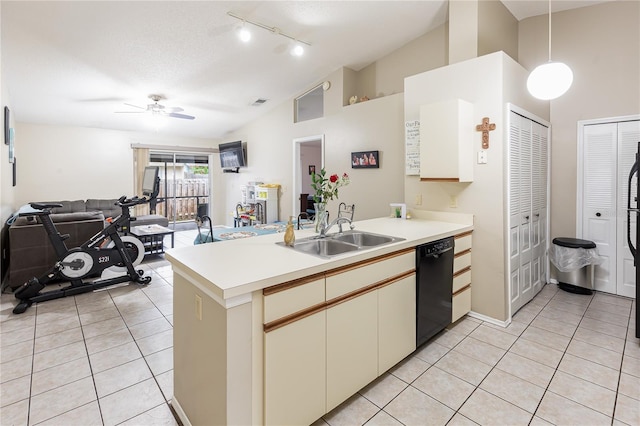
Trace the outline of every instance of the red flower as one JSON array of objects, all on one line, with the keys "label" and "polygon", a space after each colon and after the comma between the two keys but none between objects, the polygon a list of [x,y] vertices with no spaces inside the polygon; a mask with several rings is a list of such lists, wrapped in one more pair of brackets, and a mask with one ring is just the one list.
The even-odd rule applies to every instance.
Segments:
[{"label": "red flower", "polygon": [[337,174],[334,174],[330,176],[330,182],[333,183],[337,182],[339,178]]}]

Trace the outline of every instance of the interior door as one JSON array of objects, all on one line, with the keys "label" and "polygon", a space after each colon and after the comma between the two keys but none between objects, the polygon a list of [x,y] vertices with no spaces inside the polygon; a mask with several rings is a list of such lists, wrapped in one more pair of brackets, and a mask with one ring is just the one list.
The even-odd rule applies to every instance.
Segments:
[{"label": "interior door", "polygon": [[524,304],[533,298],[533,253],[532,210],[532,141],[533,137],[531,121],[522,116],[520,128],[520,141],[521,145],[520,150],[520,199],[519,211],[520,229],[520,291]]},{"label": "interior door", "polygon": [[616,239],[617,194],[616,173],[617,151],[617,123],[612,123],[585,126],[583,136],[583,213],[582,222],[583,238],[595,242],[597,246],[598,254],[605,260],[594,268],[594,284],[596,290],[611,293],[616,293],[617,268],[616,255]]},{"label": "interior door", "polygon": [[520,217],[519,213],[520,199],[520,155],[521,144],[520,137],[520,130],[521,122],[524,118],[514,112],[510,112],[509,139],[509,231],[510,296],[511,310],[512,314],[524,305],[520,290],[520,252],[521,248],[520,239]]},{"label": "interior door", "polygon": [[[629,172],[633,165],[640,140],[640,121],[627,121],[618,124],[618,182],[617,227],[617,273],[616,294],[629,297],[635,297],[635,275],[634,260],[628,245],[627,232],[627,218],[628,182]],[[631,183],[631,200],[638,196],[637,191],[637,174]],[[631,236],[635,235],[637,223],[637,215],[633,214],[631,218]]]}]

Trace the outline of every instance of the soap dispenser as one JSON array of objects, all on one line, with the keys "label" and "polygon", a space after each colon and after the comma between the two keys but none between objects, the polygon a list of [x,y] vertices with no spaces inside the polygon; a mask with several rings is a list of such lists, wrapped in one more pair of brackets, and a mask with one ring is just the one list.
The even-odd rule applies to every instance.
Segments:
[{"label": "soap dispenser", "polygon": [[294,229],[292,221],[292,216],[290,216],[289,220],[286,226],[286,230],[284,236],[284,241],[287,246],[294,246],[295,238]]}]

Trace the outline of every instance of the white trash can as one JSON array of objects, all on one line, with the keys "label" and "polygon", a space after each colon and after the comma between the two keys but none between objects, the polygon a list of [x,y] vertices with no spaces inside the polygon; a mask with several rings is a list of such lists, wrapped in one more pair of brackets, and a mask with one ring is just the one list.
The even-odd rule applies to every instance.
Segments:
[{"label": "white trash can", "polygon": [[580,239],[563,237],[553,238],[553,244],[550,248],[550,259],[560,288],[569,292],[581,294],[591,294],[594,289],[594,266],[601,263],[603,259],[597,254],[596,244],[592,241]]}]

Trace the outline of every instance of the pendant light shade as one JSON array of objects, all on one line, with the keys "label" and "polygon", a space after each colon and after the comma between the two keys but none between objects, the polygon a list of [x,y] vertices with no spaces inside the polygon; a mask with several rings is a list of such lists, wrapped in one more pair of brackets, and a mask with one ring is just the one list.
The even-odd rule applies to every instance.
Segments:
[{"label": "pendant light shade", "polygon": [[547,63],[537,66],[530,74],[527,81],[527,88],[530,94],[538,99],[545,100],[549,100],[557,98],[563,95],[571,87],[573,80],[573,73],[569,66],[561,62],[555,62],[551,61],[551,0],[549,0],[548,27],[549,36],[548,37],[548,49],[549,59]]},{"label": "pendant light shade", "polygon": [[573,80],[573,73],[569,66],[561,62],[552,62],[550,61],[535,68],[528,77],[527,84],[527,89],[531,95],[538,99],[545,100],[549,100],[557,98],[563,95],[571,87]]}]

